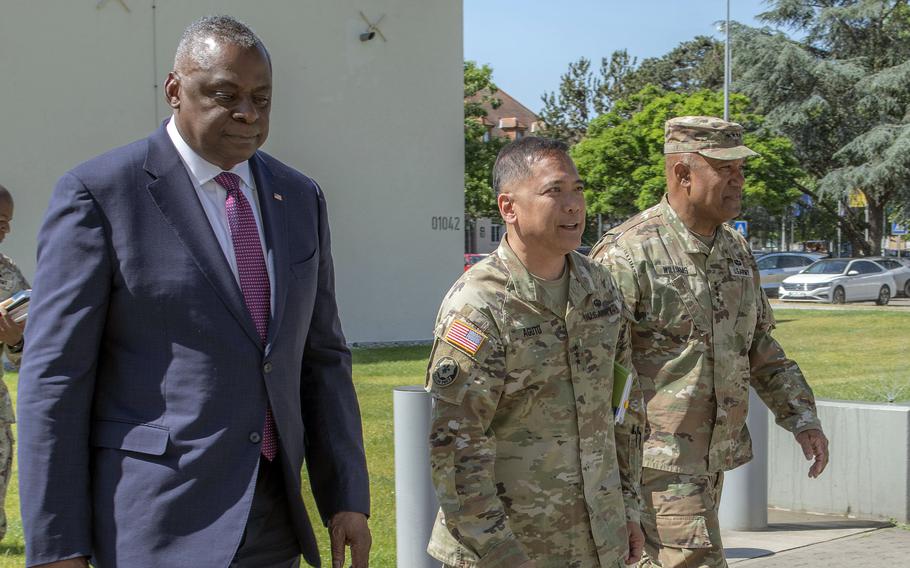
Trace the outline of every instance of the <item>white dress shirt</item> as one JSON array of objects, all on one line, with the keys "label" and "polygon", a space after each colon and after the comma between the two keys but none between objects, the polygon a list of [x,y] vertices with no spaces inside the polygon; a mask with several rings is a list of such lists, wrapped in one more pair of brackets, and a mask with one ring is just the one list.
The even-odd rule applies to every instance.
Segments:
[{"label": "white dress shirt", "polygon": [[[213,179],[224,170],[200,157],[179,134],[173,116],[166,125],[166,130],[184,165],[194,186],[195,191],[220,246],[239,286],[239,275],[225,205],[227,191]],[[234,166],[230,171],[241,178],[241,191],[250,204],[254,215],[266,264],[270,286],[271,309],[274,313],[274,289],[275,285],[273,259],[266,248],[259,202],[248,160]]]}]

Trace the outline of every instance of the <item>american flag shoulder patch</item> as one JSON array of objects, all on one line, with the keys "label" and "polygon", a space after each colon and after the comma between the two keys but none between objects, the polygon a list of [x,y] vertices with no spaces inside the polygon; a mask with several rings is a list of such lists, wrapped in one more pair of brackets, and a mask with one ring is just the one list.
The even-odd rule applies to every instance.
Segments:
[{"label": "american flag shoulder patch", "polygon": [[476,354],[487,338],[487,336],[473,325],[462,319],[455,319],[448,329],[444,337],[444,340],[472,356]]}]

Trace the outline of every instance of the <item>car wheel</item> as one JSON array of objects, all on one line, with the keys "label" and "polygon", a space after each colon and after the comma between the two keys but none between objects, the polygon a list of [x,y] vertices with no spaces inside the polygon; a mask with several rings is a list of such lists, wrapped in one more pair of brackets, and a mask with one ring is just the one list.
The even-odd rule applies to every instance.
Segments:
[{"label": "car wheel", "polygon": [[877,305],[883,306],[888,304],[891,298],[890,288],[886,285],[881,287],[876,302]]},{"label": "car wheel", "polygon": [[842,287],[838,287],[833,291],[831,303],[834,304],[845,304],[845,292]]},{"label": "car wheel", "polygon": [[908,279],[905,283],[903,290],[903,292],[905,297],[910,297],[910,279]]}]

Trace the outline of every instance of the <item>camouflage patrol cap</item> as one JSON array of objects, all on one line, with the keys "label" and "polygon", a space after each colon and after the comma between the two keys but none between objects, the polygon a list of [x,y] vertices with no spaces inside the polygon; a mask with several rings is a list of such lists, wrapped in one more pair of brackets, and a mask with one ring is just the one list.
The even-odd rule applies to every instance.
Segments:
[{"label": "camouflage patrol cap", "polygon": [[685,116],[670,119],[665,124],[665,137],[664,154],[681,153],[696,153],[711,158],[723,160],[733,160],[759,155],[745,146],[742,141],[743,127],[737,123],[725,121],[719,118],[704,116]]}]

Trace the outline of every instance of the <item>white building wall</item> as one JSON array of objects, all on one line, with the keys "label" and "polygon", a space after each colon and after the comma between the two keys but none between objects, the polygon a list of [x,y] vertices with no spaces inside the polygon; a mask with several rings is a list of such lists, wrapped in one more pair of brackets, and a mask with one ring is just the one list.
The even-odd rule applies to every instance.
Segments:
[{"label": "white building wall", "polygon": [[[69,168],[101,152],[148,135],[169,113],[162,94],[163,80],[170,69],[177,40],[184,27],[200,15],[226,13],[244,20],[259,34],[272,53],[275,88],[270,138],[264,149],[317,179],[326,192],[332,227],[338,294],[344,326],[349,342],[396,341],[428,338],[441,297],[462,270],[463,234],[440,217],[463,217],[462,57],[462,3],[458,1],[392,0],[125,0],[129,12],[116,0],[104,2],[63,0],[0,0],[0,108],[6,109],[0,132],[0,182],[15,194],[16,210],[13,232],[0,249],[14,258],[29,278],[34,272],[35,236],[54,183]],[[358,12],[362,11],[372,22],[385,15],[379,27],[387,39],[361,42],[357,36],[367,28]]]},{"label": "white building wall", "polygon": [[494,251],[498,248],[502,237],[505,233],[505,228],[500,219],[483,218],[479,218],[475,220],[473,227],[475,248],[472,252],[477,253],[490,253]]}]

